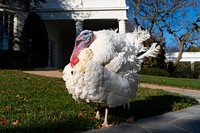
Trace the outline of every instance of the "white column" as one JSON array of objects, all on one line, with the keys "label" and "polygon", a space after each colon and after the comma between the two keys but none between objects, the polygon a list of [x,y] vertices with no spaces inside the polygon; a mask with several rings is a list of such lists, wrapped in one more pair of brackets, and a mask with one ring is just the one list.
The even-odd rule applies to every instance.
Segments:
[{"label": "white column", "polygon": [[20,49],[20,47],[18,43],[19,41],[19,35],[17,34],[19,34],[17,30],[18,28],[18,21],[17,14],[14,15],[14,19],[13,22],[14,20],[13,25],[14,23],[13,27],[14,25],[13,30],[13,36],[14,34],[13,42],[14,46],[13,44],[13,50],[19,51]]},{"label": "white column", "polygon": [[83,29],[83,20],[76,20],[76,36],[78,36]]},{"label": "white column", "polygon": [[194,71],[195,67],[194,69],[195,61],[191,61],[191,71]]},{"label": "white column", "polygon": [[120,20],[118,21],[119,29],[119,33],[126,33],[126,29],[125,20]]},{"label": "white column", "polygon": [[124,0],[120,0],[120,3],[121,7],[124,6],[126,6],[126,1]]},{"label": "white column", "polygon": [[82,7],[83,5],[83,0],[75,0],[75,6],[78,7]]}]

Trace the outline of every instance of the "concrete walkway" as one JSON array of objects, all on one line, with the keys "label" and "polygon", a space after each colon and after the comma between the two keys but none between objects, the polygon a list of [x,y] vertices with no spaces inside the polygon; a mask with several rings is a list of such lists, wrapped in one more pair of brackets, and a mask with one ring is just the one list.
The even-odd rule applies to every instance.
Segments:
[{"label": "concrete walkway", "polygon": [[44,70],[46,71],[42,70],[31,70],[33,71],[29,70],[31,71],[24,71],[22,72],[27,73],[37,75],[43,76],[52,77],[62,78],[62,72],[61,72],[57,70]]},{"label": "concrete walkway", "polygon": [[[189,108],[173,112],[171,112],[161,115],[146,118],[137,120],[136,122],[132,124],[126,123],[107,128],[103,128],[86,132],[87,133],[200,133],[200,104],[198,104]],[[162,89],[167,91],[174,92],[189,96],[196,98],[199,102],[200,103],[200,91],[182,89],[175,87],[162,86],[150,84],[143,84],[143,83],[139,85],[142,87],[147,87],[155,89]],[[52,77],[62,77],[62,73],[56,70],[52,71],[48,70],[49,71],[23,71],[27,73],[40,75]]]}]

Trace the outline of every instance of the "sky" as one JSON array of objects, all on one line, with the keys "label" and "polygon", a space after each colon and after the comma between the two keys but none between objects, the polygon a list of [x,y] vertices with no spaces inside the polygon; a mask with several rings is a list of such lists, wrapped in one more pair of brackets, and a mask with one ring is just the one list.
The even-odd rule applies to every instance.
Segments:
[{"label": "sky", "polygon": [[[177,18],[177,26],[179,21],[181,25],[186,25],[186,27],[190,27],[191,26],[193,21],[197,19],[198,13],[200,13],[200,0],[197,0],[197,2],[199,6],[193,10],[193,9],[189,7],[188,8],[184,8],[188,10],[186,13],[185,17],[181,17]],[[170,47],[171,46],[177,45],[177,43],[174,37],[171,35],[165,30],[164,32],[164,36],[166,40],[166,46]],[[180,30],[178,33],[179,37],[180,36],[186,32],[184,31],[188,30],[185,28],[184,30]],[[132,15],[130,11],[128,13],[128,18],[132,18]],[[131,11],[131,7],[129,7],[129,11],[130,9]],[[129,6],[128,3],[126,4]],[[179,29],[181,28],[179,27],[178,27]],[[178,12],[177,14],[179,15]],[[199,22],[198,24],[200,24]]]}]

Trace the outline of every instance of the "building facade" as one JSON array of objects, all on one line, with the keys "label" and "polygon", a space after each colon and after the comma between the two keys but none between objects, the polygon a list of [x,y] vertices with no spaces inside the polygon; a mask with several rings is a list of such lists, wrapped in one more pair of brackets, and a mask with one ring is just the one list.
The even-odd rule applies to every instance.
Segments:
[{"label": "building facade", "polygon": [[[183,52],[182,57],[180,61],[181,62],[190,62],[191,64],[195,62],[200,62],[200,52]],[[178,52],[173,52],[169,53],[165,53],[167,54],[165,55],[167,60],[170,62],[174,62],[177,56],[178,56]]]},{"label": "building facade", "polygon": [[19,45],[16,44],[20,41],[19,40],[20,34],[22,30],[23,24],[26,17],[26,14],[21,10],[16,8],[10,7],[0,4],[0,50],[4,51],[19,50]]},{"label": "building facade", "polygon": [[[182,57],[180,61],[181,62],[190,62],[191,64],[191,70],[194,70],[194,63],[196,62],[200,62],[200,52],[183,52]],[[177,52],[173,52],[169,53],[165,53],[167,54],[165,55],[168,62],[174,62],[179,53]]]},{"label": "building facade", "polygon": [[[49,59],[47,67],[56,68],[62,68],[69,63],[70,57],[74,46],[74,42],[76,37],[82,30],[87,29],[91,30],[114,29],[112,30],[118,29],[119,32],[124,33],[126,32],[126,27],[125,23],[127,19],[127,9],[126,0],[47,0],[47,3],[41,3],[41,7],[34,10],[42,19],[44,22],[48,33],[49,43]],[[16,7],[11,7],[0,4],[0,49],[1,53],[8,53],[14,51],[20,51],[19,40],[23,26],[25,20],[28,14]],[[4,61],[8,60],[7,55],[4,59],[0,58],[0,61],[6,62]]]},{"label": "building facade", "polygon": [[48,67],[59,68],[63,68],[69,61],[74,45],[74,41],[76,37],[82,30],[87,29],[91,30],[114,29],[118,29],[119,32],[124,33],[126,32],[125,27],[125,22],[127,19],[127,8],[125,0],[47,0],[47,3],[41,4],[41,8],[36,10],[45,23],[48,32],[49,40],[49,60]]}]

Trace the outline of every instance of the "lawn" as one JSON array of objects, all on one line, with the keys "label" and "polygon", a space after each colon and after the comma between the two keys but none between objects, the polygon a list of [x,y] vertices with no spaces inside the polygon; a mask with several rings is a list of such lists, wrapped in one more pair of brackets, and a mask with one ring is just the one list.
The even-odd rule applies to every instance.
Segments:
[{"label": "lawn", "polygon": [[186,88],[195,89],[200,89],[200,79],[196,79],[180,78],[164,77],[158,76],[142,75],[140,75],[141,81],[143,83],[147,83],[158,84],[163,85],[174,86]]},{"label": "lawn", "polygon": [[[33,75],[26,74],[19,70],[0,70],[0,132],[3,133],[23,132],[27,133],[38,132],[46,133],[65,132],[78,132],[90,130],[99,128],[103,122],[103,118],[99,120],[94,119],[95,112],[92,106],[88,104],[84,103],[78,103],[72,99],[66,90],[63,80],[59,78],[51,78]],[[131,106],[129,110],[122,107],[118,107],[113,109],[110,109],[109,114],[109,123],[119,123],[124,121],[128,118],[133,116],[137,119],[135,120],[145,117],[164,113],[181,109],[197,104],[197,101],[191,98],[172,93],[167,92],[160,90],[153,90],[146,88],[139,88],[137,97],[138,98],[131,102]]]}]

